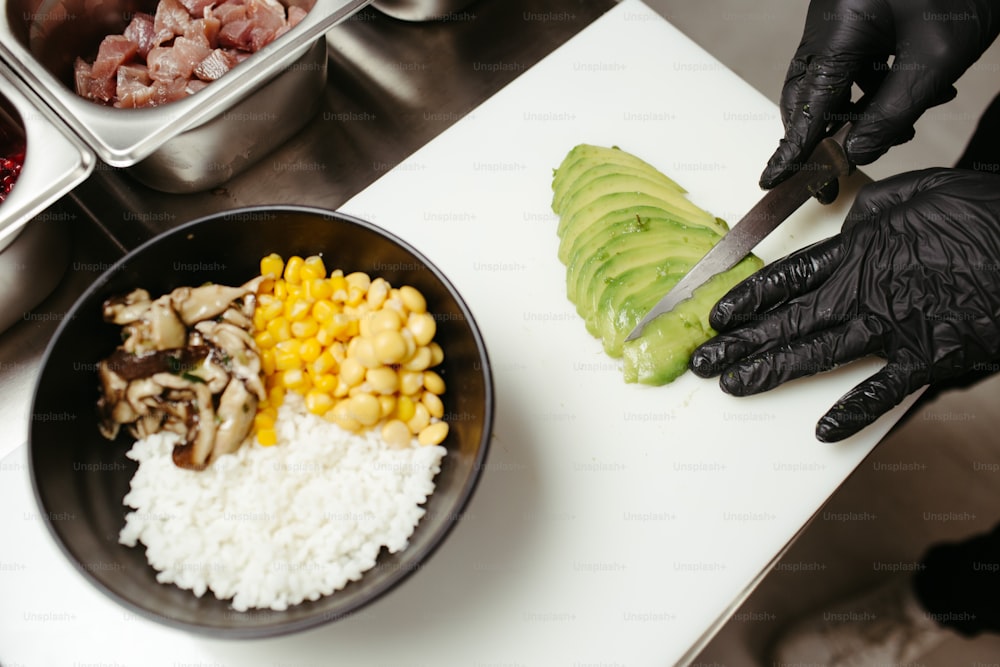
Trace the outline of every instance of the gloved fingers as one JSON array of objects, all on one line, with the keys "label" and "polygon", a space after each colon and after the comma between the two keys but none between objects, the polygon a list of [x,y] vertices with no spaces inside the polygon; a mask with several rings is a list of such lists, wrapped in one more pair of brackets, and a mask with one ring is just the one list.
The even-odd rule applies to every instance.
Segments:
[{"label": "gloved fingers", "polygon": [[834,236],[797,251],[771,264],[767,265],[734,287],[716,303],[709,315],[710,326],[717,331],[722,331],[755,318],[757,314],[787,302],[799,295],[813,290],[830,276],[840,263],[845,253],[839,237]]},{"label": "gloved fingers", "polygon": [[830,127],[837,119],[842,117],[850,104],[851,89],[855,73],[863,66],[856,57],[833,55],[829,56],[813,56],[795,60],[798,64],[791,68],[782,93],[781,105],[785,134],[778,147],[769,159],[760,179],[760,187],[770,189],[788,177],[809,155],[822,138],[827,135]]},{"label": "gloved fingers", "polygon": [[845,143],[848,156],[852,163],[860,165],[869,164],[885,153],[892,147],[909,141],[914,135],[914,123],[927,109],[944,103],[954,98],[957,92],[952,85],[951,71],[940,71],[934,64],[900,56],[876,89],[866,95],[851,132]]},{"label": "gloved fingers", "polygon": [[917,376],[923,374],[911,364],[890,361],[887,365],[856,386],[838,400],[836,404],[818,421],[815,432],[817,439],[823,442],[835,442],[843,440],[857,433],[894,407],[921,384],[916,381]]},{"label": "gloved fingers", "polygon": [[[956,180],[961,180],[963,174],[954,170],[939,168],[930,168],[922,170],[894,175],[878,181],[868,183],[859,190],[842,226],[842,231],[846,232],[863,222],[875,222],[881,219],[893,209],[901,207],[912,207],[917,201],[920,194]],[[993,196],[993,190],[986,188],[987,196]]]},{"label": "gloved fingers", "polygon": [[737,396],[751,395],[770,390],[788,381],[826,371],[883,349],[883,337],[880,325],[874,320],[855,318],[844,323],[821,331],[811,336],[796,340],[772,350],[742,359],[723,371],[720,380],[720,386],[725,392]]}]

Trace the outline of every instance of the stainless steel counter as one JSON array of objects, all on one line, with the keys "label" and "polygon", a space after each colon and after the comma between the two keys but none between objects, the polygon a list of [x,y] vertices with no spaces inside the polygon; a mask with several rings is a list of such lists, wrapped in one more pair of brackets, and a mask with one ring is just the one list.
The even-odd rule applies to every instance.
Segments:
[{"label": "stainless steel counter", "polygon": [[[53,294],[0,336],[0,423],[25,425],[0,447],[0,458],[25,440],[35,374],[48,341],[77,296],[121,255],[157,234],[196,217],[241,206],[276,203],[308,204],[334,209],[394,167],[617,3],[613,0],[477,0],[465,10],[433,23],[409,23],[392,19],[368,7],[328,32],[329,58],[328,84],[320,112],[305,129],[249,170],[210,192],[180,195],[164,194],[143,185],[125,171],[99,164],[91,177],[32,224],[64,226],[63,235],[70,240],[71,255],[64,276]],[[31,269],[26,267],[26,280],[31,280]]]}]

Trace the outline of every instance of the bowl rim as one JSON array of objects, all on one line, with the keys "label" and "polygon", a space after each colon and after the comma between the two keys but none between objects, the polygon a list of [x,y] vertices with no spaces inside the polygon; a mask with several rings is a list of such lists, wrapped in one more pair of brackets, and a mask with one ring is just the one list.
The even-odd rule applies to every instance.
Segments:
[{"label": "bowl rim", "polygon": [[[438,267],[411,244],[392,232],[364,219],[334,210],[296,204],[276,204],[247,206],[201,216],[160,233],[129,251],[110,266],[75,300],[49,341],[42,356],[30,403],[27,453],[30,483],[35,503],[47,531],[66,559],[93,586],[119,605],[136,615],[169,627],[220,639],[261,639],[286,635],[322,626],[353,614],[402,584],[437,551],[458,523],[480,482],[490,448],[495,412],[495,390],[491,365],[484,339],[476,321],[462,295]],[[169,237],[182,234],[202,224],[221,219],[250,215],[273,214],[277,212],[305,214],[362,227],[398,245],[424,264],[445,287],[457,304],[470,329],[478,356],[482,359],[484,390],[483,431],[472,467],[474,472],[463,484],[454,505],[437,531],[423,548],[410,553],[415,566],[398,568],[382,582],[336,613],[327,612],[293,621],[278,620],[257,626],[238,628],[207,626],[180,620],[133,603],[105,585],[81,564],[61,538],[42,499],[35,467],[34,418],[43,373],[54,350],[77,313],[126,263]],[[268,609],[254,609],[244,613],[265,613],[280,616],[284,612]]]}]

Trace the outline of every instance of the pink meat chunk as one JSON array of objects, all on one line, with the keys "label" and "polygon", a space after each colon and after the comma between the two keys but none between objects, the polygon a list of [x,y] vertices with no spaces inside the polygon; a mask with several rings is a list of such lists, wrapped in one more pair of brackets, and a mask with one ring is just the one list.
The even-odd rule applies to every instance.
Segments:
[{"label": "pink meat chunk", "polygon": [[188,30],[184,33],[184,37],[197,41],[208,47],[213,49],[218,46],[218,35],[221,28],[221,22],[213,16],[209,15],[208,17],[194,20],[190,25]]},{"label": "pink meat chunk", "polygon": [[147,63],[150,75],[154,81],[164,82],[190,78],[196,66],[211,53],[211,49],[197,41],[182,37],[177,37],[171,47],[156,47],[151,50],[147,58]]},{"label": "pink meat chunk", "polygon": [[183,35],[191,22],[192,18],[187,9],[177,0],[160,0],[158,4],[154,19],[154,32],[158,34],[164,31],[168,31],[174,35]]},{"label": "pink meat chunk", "polygon": [[237,63],[236,58],[226,51],[222,49],[215,49],[212,53],[201,61],[194,69],[193,74],[199,79],[206,82],[216,80],[234,67]]},{"label": "pink meat chunk", "polygon": [[220,20],[222,25],[239,20],[246,20],[247,8],[243,0],[228,0],[212,8],[212,16]]},{"label": "pink meat chunk", "polygon": [[137,45],[137,53],[141,58],[145,58],[150,50],[155,44],[154,42],[156,34],[154,28],[154,16],[143,13],[137,13],[129,24],[124,30],[123,35]]},{"label": "pink meat chunk", "polygon": [[250,20],[244,19],[239,19],[228,22],[223,22],[218,37],[219,46],[250,51],[252,36],[253,24]]},{"label": "pink meat chunk", "polygon": [[307,15],[307,11],[301,7],[295,5],[288,7],[287,14],[287,26],[289,29],[295,27]]},{"label": "pink meat chunk", "polygon": [[94,79],[110,79],[114,77],[119,66],[128,61],[137,53],[138,45],[127,37],[123,35],[111,35],[104,38],[99,47],[97,57],[92,66],[91,74]]},{"label": "pink meat chunk", "polygon": [[190,16],[197,18],[204,16],[205,9],[216,3],[217,0],[180,0],[181,4],[186,8]]}]

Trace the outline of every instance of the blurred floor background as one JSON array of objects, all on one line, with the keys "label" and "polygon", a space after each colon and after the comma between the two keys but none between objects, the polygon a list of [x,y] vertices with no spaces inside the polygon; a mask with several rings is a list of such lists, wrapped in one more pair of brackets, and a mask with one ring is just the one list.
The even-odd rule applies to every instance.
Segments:
[{"label": "blurred floor background", "polygon": [[[800,615],[842,595],[865,589],[897,571],[913,567],[927,546],[937,541],[959,539],[990,528],[1000,517],[1000,409],[996,408],[1000,379],[995,377],[970,389],[947,393],[911,412],[833,496],[775,567],[693,663],[703,667],[747,667],[770,664],[765,659],[766,649],[780,629]],[[808,3],[783,0],[700,0],[646,0],[647,4],[769,98],[777,102],[787,64],[800,38]],[[957,82],[958,99],[926,112],[917,125],[916,139],[896,148],[863,170],[874,179],[927,166],[950,166],[960,156],[981,114],[1000,88],[1000,44],[996,44]],[[998,664],[1000,637],[961,638],[957,635],[910,667],[971,667]]]}]

